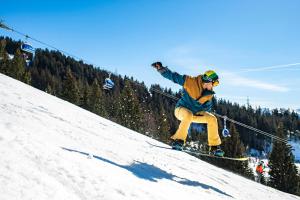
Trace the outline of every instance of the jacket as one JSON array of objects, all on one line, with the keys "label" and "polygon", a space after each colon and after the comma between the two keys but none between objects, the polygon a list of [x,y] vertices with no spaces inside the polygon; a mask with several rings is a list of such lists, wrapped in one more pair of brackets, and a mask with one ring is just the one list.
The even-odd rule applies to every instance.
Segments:
[{"label": "jacket", "polygon": [[263,172],[264,168],[262,165],[258,165],[256,168],[256,172],[260,173],[261,175],[264,171]]},{"label": "jacket", "polygon": [[162,76],[182,86],[183,86],[183,92],[182,96],[178,102],[177,101],[176,107],[184,107],[188,109],[195,115],[199,114],[204,111],[211,111],[212,105],[212,100],[214,93],[215,95],[214,91],[204,90],[202,84],[202,75],[196,76],[198,77],[193,77],[185,75],[181,75],[175,72],[170,71],[167,67],[163,67],[163,68],[159,70]]}]

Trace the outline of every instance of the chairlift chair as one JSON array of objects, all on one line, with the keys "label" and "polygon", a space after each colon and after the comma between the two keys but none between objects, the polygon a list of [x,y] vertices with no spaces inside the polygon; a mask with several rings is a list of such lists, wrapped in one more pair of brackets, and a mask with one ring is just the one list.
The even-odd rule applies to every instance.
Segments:
[{"label": "chairlift chair", "polygon": [[35,48],[33,48],[33,46],[28,43],[24,42],[26,43],[22,43],[21,46],[21,50],[28,53],[33,54],[35,53]]},{"label": "chairlift chair", "polygon": [[110,78],[106,78],[105,80],[105,84],[103,85],[103,89],[110,90],[114,87],[114,83]]},{"label": "chairlift chair", "polygon": [[103,84],[103,89],[108,90],[109,90],[113,89],[114,85],[114,82],[110,79],[111,75],[110,73],[109,76],[109,77],[105,79],[104,86]]},{"label": "chairlift chair", "polygon": [[26,62],[26,65],[29,66],[31,64],[34,57],[35,52],[35,48],[33,46],[26,42],[24,42],[23,44],[22,42],[20,49],[21,47],[21,50],[23,53],[24,58]]},{"label": "chairlift chair", "polygon": [[224,137],[231,137],[231,135],[229,131],[226,127],[226,121],[227,117],[225,115],[224,122],[224,127],[222,131],[223,138]]}]

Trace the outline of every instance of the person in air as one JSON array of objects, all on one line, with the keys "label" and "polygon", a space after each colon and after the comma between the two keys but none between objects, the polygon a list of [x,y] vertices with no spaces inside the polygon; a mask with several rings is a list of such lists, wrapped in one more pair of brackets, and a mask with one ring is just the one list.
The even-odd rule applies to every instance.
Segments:
[{"label": "person in air", "polygon": [[212,106],[212,100],[214,93],[213,88],[219,84],[218,76],[213,70],[209,70],[204,73],[197,76],[193,77],[186,75],[181,75],[168,69],[168,68],[163,66],[161,62],[156,62],[151,65],[162,75],[162,76],[182,86],[183,86],[183,94],[181,98],[177,103],[174,113],[177,119],[181,121],[179,126],[175,134],[171,136],[172,144],[172,148],[178,150],[182,150],[185,143],[188,134],[188,130],[192,122],[199,123],[203,123],[207,124],[208,140],[209,152],[211,155],[220,156],[220,157],[224,156],[224,151],[220,149],[221,140],[218,133],[218,124],[217,119],[214,115],[210,113]]},{"label": "person in air", "polygon": [[257,182],[260,183],[261,181],[261,179],[263,175],[264,170],[265,166],[264,168],[264,162],[262,161],[260,161],[256,168],[257,178]]}]

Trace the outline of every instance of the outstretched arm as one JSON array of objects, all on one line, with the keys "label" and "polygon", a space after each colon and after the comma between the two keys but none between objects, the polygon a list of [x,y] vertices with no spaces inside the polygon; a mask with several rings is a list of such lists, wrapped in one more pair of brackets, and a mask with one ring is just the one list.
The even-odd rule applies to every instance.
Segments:
[{"label": "outstretched arm", "polygon": [[185,75],[181,75],[176,72],[173,72],[166,67],[162,66],[162,63],[160,62],[156,62],[151,65],[151,66],[155,68],[162,76],[174,82],[175,83],[176,83],[183,86],[185,81]]}]

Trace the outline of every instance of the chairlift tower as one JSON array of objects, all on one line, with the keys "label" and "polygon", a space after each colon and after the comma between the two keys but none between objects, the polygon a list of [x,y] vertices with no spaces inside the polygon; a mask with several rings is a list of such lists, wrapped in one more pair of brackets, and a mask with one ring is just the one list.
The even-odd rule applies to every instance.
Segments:
[{"label": "chairlift tower", "polygon": [[250,103],[249,96],[247,96],[247,108],[251,107],[250,106]]}]

